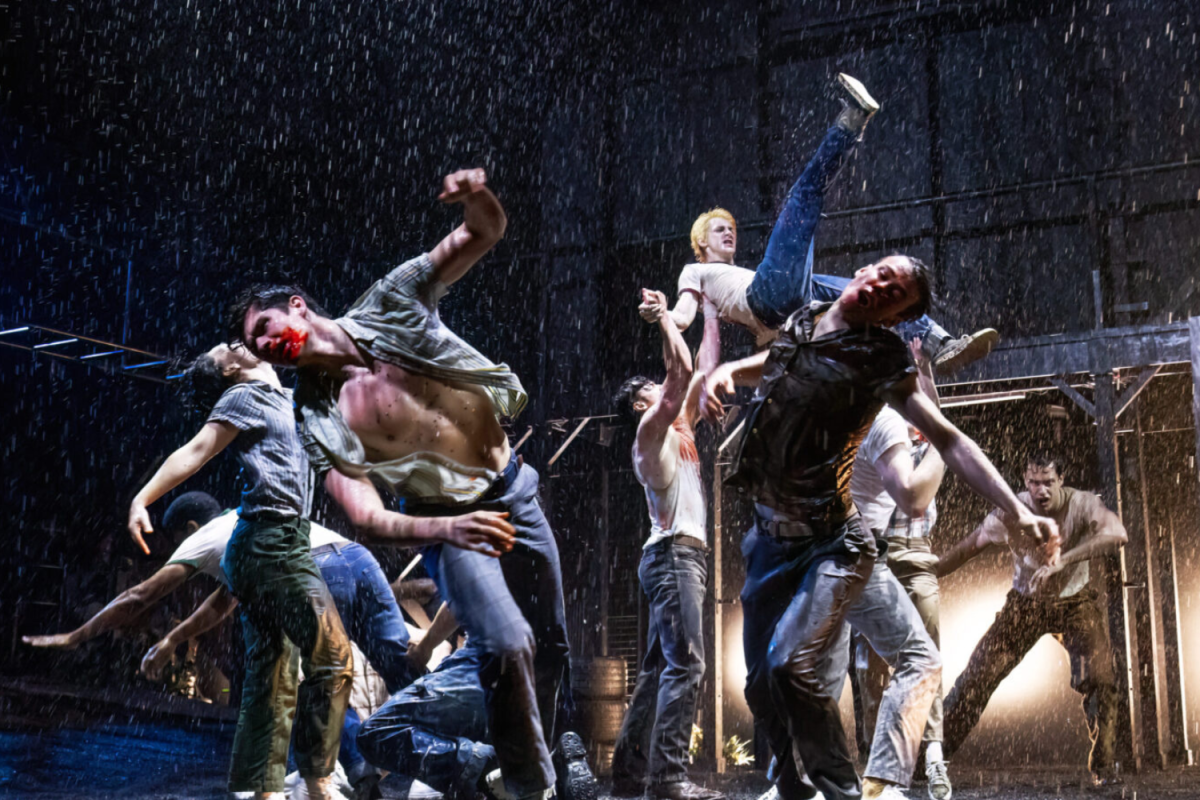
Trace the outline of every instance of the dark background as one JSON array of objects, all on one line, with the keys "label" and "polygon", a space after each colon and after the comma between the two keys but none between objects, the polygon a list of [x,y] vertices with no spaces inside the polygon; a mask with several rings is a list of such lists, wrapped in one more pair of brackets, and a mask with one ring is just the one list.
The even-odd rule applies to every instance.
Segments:
[{"label": "dark background", "polygon": [[[224,304],[235,289],[262,276],[292,275],[336,313],[394,264],[433,246],[461,217],[434,201],[444,173],[482,165],[509,214],[508,236],[440,305],[450,326],[521,377],[533,400],[512,434],[536,427],[522,453],[543,472],[548,511],[561,540],[577,651],[597,650],[601,573],[610,570],[609,616],[636,617],[635,563],[645,529],[643,500],[628,470],[629,429],[592,422],[552,469],[544,466],[580,417],[612,412],[608,397],[627,374],[660,371],[659,341],[634,312],[640,286],[673,291],[694,216],[719,203],[739,218],[740,263],[753,267],[785,192],[836,112],[826,86],[839,70],[861,77],[884,106],[832,193],[818,240],[818,270],[841,275],[897,249],[931,263],[942,298],[937,315],[954,332],[992,325],[1008,338],[1090,330],[1100,314],[1108,326],[1165,322],[1199,314],[1200,167],[1193,167],[1200,128],[1200,20],[1189,2],[768,2],[349,3],[300,1],[181,4],[137,0],[121,4],[46,2],[8,5],[0,34],[0,329],[33,322],[174,356],[193,356],[219,340]],[[84,683],[132,682],[139,650],[106,640],[74,655],[30,653],[18,636],[73,625],[155,562],[136,553],[123,530],[127,501],[149,471],[201,423],[183,411],[172,388],[0,347],[0,536],[0,663],[7,674],[59,674]],[[1191,523],[1182,533],[1180,604],[1192,687],[1199,686],[1196,497],[1190,380],[1171,376],[1157,381],[1143,400],[1147,429],[1157,426],[1154,476]],[[1076,486],[1097,488],[1091,423],[1071,406],[1058,424],[1045,411],[1064,399],[1037,395],[1020,402],[953,412],[1016,485],[1027,447],[1046,442],[1066,449]],[[977,758],[1020,761],[1035,749],[1077,763],[1082,716],[1053,652],[1055,678],[1022,717],[985,716]],[[946,585],[947,609],[991,590],[984,615],[963,620],[956,637],[979,638],[1008,574],[997,558]],[[951,479],[941,497],[943,542],[967,533],[987,509]],[[221,458],[185,488],[204,488],[233,505],[236,466]],[[726,512],[727,597],[737,591],[736,508]],[[725,355],[749,352],[748,336],[726,329]],[[1020,733],[1032,723],[1046,735],[1031,746]],[[322,508],[317,518],[344,529],[338,513]],[[611,475],[605,497],[596,476],[605,466]]]}]

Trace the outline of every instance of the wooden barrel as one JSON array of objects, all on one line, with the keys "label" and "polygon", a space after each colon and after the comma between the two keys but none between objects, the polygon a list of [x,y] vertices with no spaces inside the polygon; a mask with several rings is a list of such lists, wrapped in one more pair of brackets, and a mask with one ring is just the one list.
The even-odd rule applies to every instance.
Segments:
[{"label": "wooden barrel", "polygon": [[571,680],[576,710],[574,721],[575,730],[581,736],[588,751],[589,761],[596,775],[610,775],[613,749],[625,713],[627,685],[625,660],[618,658],[596,658],[572,662]]}]

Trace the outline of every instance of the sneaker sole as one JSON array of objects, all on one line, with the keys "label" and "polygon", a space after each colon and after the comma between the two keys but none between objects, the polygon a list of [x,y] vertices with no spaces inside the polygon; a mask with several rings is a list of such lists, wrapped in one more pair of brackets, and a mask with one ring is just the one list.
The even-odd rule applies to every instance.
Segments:
[{"label": "sneaker sole", "polygon": [[579,735],[572,732],[565,732],[558,740],[559,745],[555,760],[558,773],[558,779],[563,791],[558,800],[596,800],[599,794],[597,782],[586,760],[587,752]]},{"label": "sneaker sole", "polygon": [[992,329],[984,329],[972,336],[971,340],[960,348],[939,358],[935,365],[938,376],[944,376],[951,375],[969,364],[988,355],[999,340],[999,333]]},{"label": "sneaker sole", "polygon": [[861,82],[845,73],[838,73],[837,82],[851,97],[861,110],[870,115],[876,113],[880,107]]}]

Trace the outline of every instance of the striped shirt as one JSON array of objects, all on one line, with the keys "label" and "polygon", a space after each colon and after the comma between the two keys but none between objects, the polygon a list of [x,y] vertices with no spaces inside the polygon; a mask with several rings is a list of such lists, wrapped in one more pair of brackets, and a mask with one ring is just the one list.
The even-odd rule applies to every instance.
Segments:
[{"label": "striped shirt", "polygon": [[224,392],[210,413],[207,422],[225,422],[237,428],[239,433],[230,446],[242,467],[241,476],[244,486],[239,514],[250,519],[259,513],[267,512],[289,517],[307,517],[310,508],[311,474],[297,428],[291,391],[258,381],[233,385]]},{"label": "striped shirt", "polygon": [[[447,383],[464,383],[483,387],[497,417],[519,415],[528,398],[517,376],[504,364],[496,365],[442,324],[436,304],[449,288],[437,280],[433,263],[426,253],[399,266],[365,292],[337,323],[362,348],[374,358]],[[435,452],[420,452],[384,462],[367,462],[362,443],[346,422],[336,404],[340,387],[334,376],[314,370],[301,370],[296,398],[303,420],[304,444],[313,467],[320,475],[332,468],[352,476],[367,476],[386,485],[394,494],[437,503],[471,503],[483,495],[499,475],[492,470],[468,467]]]}]

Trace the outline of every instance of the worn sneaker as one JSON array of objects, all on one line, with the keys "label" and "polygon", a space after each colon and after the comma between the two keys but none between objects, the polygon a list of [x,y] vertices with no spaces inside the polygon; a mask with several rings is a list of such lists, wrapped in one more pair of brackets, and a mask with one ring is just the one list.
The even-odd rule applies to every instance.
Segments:
[{"label": "worn sneaker", "polygon": [[877,796],[877,800],[909,800],[900,787],[894,784],[887,784]]},{"label": "worn sneaker", "polygon": [[700,786],[688,780],[664,783],[650,784],[647,789],[645,796],[648,800],[724,800],[724,795],[720,792]]},{"label": "worn sneaker", "polygon": [[1092,772],[1091,774],[1093,787],[1100,788],[1115,786],[1123,784],[1123,778],[1115,772],[1104,771],[1102,772]]},{"label": "worn sneaker", "polygon": [[946,761],[929,761],[926,765],[926,775],[928,782],[928,795],[931,800],[951,800],[952,794],[952,786],[948,776]]},{"label": "worn sneaker", "polygon": [[757,800],[780,800],[780,794],[776,785],[772,784],[769,789],[760,796]]},{"label": "worn sneaker", "polygon": [[999,332],[989,327],[971,334],[946,340],[941,345],[932,359],[938,376],[950,375],[969,364],[988,355],[999,340]]},{"label": "worn sneaker", "polygon": [[598,784],[588,764],[586,749],[579,735],[573,732],[565,732],[559,737],[558,746],[552,754],[552,760],[556,774],[556,788],[558,800],[596,800],[598,793]]},{"label": "worn sneaker", "polygon": [[835,123],[848,130],[861,135],[867,123],[880,107],[861,82],[845,73],[838,73],[836,83],[846,107],[837,118]]},{"label": "worn sneaker", "polygon": [[518,796],[509,791],[505,783],[500,769],[494,769],[486,777],[487,792],[496,800],[547,800],[554,796],[555,788],[551,787],[528,795]]}]

